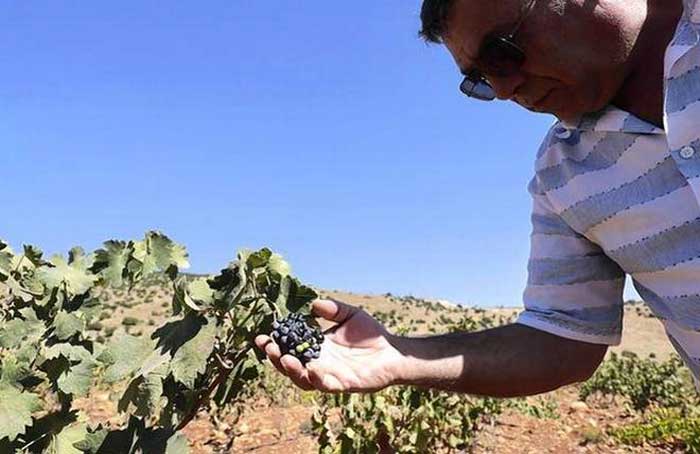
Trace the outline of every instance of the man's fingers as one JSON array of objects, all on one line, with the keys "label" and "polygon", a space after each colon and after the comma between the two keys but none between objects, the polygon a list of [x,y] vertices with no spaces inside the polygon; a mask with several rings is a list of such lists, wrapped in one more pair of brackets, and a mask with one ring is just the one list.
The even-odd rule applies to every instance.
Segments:
[{"label": "man's fingers", "polygon": [[265,351],[265,348],[268,342],[272,342],[273,341],[269,336],[265,335],[257,335],[254,341],[256,345],[260,350]]},{"label": "man's fingers", "polygon": [[358,311],[359,311],[359,308],[338,301],[327,299],[317,299],[312,304],[312,310],[314,314],[325,319],[339,323],[343,323]]},{"label": "man's fingers", "polygon": [[311,390],[315,388],[309,381],[306,371],[297,358],[290,355],[282,355],[278,345],[268,336],[264,335],[260,335],[255,338],[255,343],[257,347],[264,351],[270,361],[278,371],[292,380],[295,385],[305,390]]},{"label": "man's fingers", "polygon": [[284,373],[279,362],[280,353],[278,348],[276,349],[272,347],[276,345],[273,339],[266,335],[258,335],[255,339],[255,343],[258,348],[264,352],[270,361],[280,372]]},{"label": "man's fingers", "polygon": [[304,368],[299,360],[291,355],[284,355],[281,359],[281,364],[289,378],[300,388],[306,390],[311,390],[315,388],[310,382],[305,368]]},{"label": "man's fingers", "polygon": [[262,345],[258,343],[258,338],[264,336],[258,336],[255,341],[258,346],[264,351],[270,361],[277,370],[286,376],[286,372],[282,366],[280,360],[281,352],[278,346],[272,339],[268,338],[270,340],[260,339]]}]

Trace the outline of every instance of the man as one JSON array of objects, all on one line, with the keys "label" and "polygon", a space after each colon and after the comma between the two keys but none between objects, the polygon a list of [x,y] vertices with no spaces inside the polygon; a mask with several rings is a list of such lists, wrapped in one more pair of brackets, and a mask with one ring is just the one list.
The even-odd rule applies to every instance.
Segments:
[{"label": "man", "polygon": [[560,120],[550,129],[535,159],[535,175],[528,188],[533,198],[531,249],[528,284],[524,294],[525,309],[514,324],[486,331],[417,338],[394,336],[362,310],[331,301],[316,301],[315,314],[340,324],[323,345],[321,357],[305,369],[289,354],[281,358],[278,347],[264,335],[255,340],[274,365],[303,389],[367,392],[396,384],[409,384],[467,393],[506,397],[540,393],[589,378],[599,365],[609,345],[620,343],[624,277],[629,273],[637,290],[664,324],[671,342],[697,378],[700,374],[700,86],[700,0],[424,0],[421,16],[425,39],[445,44],[465,77],[460,89],[477,100],[501,99],[514,101],[529,110],[552,113]]}]

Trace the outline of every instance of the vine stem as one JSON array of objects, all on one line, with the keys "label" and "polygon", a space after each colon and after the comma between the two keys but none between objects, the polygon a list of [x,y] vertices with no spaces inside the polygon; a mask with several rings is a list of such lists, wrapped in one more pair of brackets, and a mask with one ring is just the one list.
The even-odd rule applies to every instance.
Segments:
[{"label": "vine stem", "polygon": [[199,410],[209,398],[214,389],[227,379],[233,369],[224,369],[219,369],[220,372],[218,376],[207,389],[205,393],[202,394],[190,412],[178,425],[175,429],[176,432],[181,430],[189,424],[196,416]]},{"label": "vine stem", "polygon": [[[215,380],[210,385],[204,393],[200,395],[200,396],[190,412],[188,414],[178,425],[175,429],[176,432],[181,430],[189,424],[196,416],[200,409],[209,399],[214,390],[229,377],[234,367],[230,368],[226,365],[220,362],[218,368],[219,374]],[[233,362],[234,366],[250,350],[250,346],[237,354]]]},{"label": "vine stem", "polygon": [[39,436],[39,437],[28,443],[23,447],[20,449],[23,451],[27,450],[29,447],[36,443],[50,434],[52,432],[47,432],[43,434]]}]

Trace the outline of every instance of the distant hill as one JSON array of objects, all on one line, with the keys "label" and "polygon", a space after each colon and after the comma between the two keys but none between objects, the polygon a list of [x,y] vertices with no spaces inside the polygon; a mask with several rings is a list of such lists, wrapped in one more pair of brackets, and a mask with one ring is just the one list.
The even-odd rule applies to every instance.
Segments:
[{"label": "distant hill", "polygon": [[[462,306],[443,300],[418,298],[411,296],[398,296],[388,293],[377,295],[356,293],[349,291],[316,289],[322,298],[330,298],[360,307],[372,314],[390,329],[398,325],[409,328],[408,332],[422,335],[446,332],[446,327],[466,315],[473,317],[491,317],[503,320],[514,320],[522,308],[485,308]],[[110,336],[117,330],[148,334],[170,313],[170,302],[172,298],[172,290],[165,277],[152,279],[128,292],[124,290],[107,290],[103,293],[106,300],[105,310],[100,316],[100,324],[105,326]],[[619,352],[627,349],[643,356],[653,353],[660,358],[666,358],[673,350],[660,323],[643,303],[635,302],[625,302],[624,327],[622,344],[609,350]],[[190,273],[186,275],[192,278],[206,276]]]}]

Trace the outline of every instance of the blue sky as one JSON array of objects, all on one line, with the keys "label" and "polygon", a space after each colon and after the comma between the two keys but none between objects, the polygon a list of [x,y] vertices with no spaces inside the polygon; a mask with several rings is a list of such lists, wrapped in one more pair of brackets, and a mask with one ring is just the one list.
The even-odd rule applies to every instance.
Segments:
[{"label": "blue sky", "polygon": [[78,244],[94,249],[104,239],[140,237],[146,229],[158,228],[188,247],[194,272],[215,272],[233,258],[238,248],[269,246],[286,256],[300,278],[323,288],[436,297],[469,304],[518,306],[526,279],[530,201],[526,187],[531,176],[535,152],[553,117],[526,112],[513,104],[469,101],[458,93],[459,74],[445,49],[426,45],[417,38],[419,1],[396,0],[345,2],[232,1],[160,2],[123,1],[115,2],[6,2],[0,30],[0,137],[2,175],[0,235],[16,247],[25,242],[40,245],[46,252],[60,252]]}]

